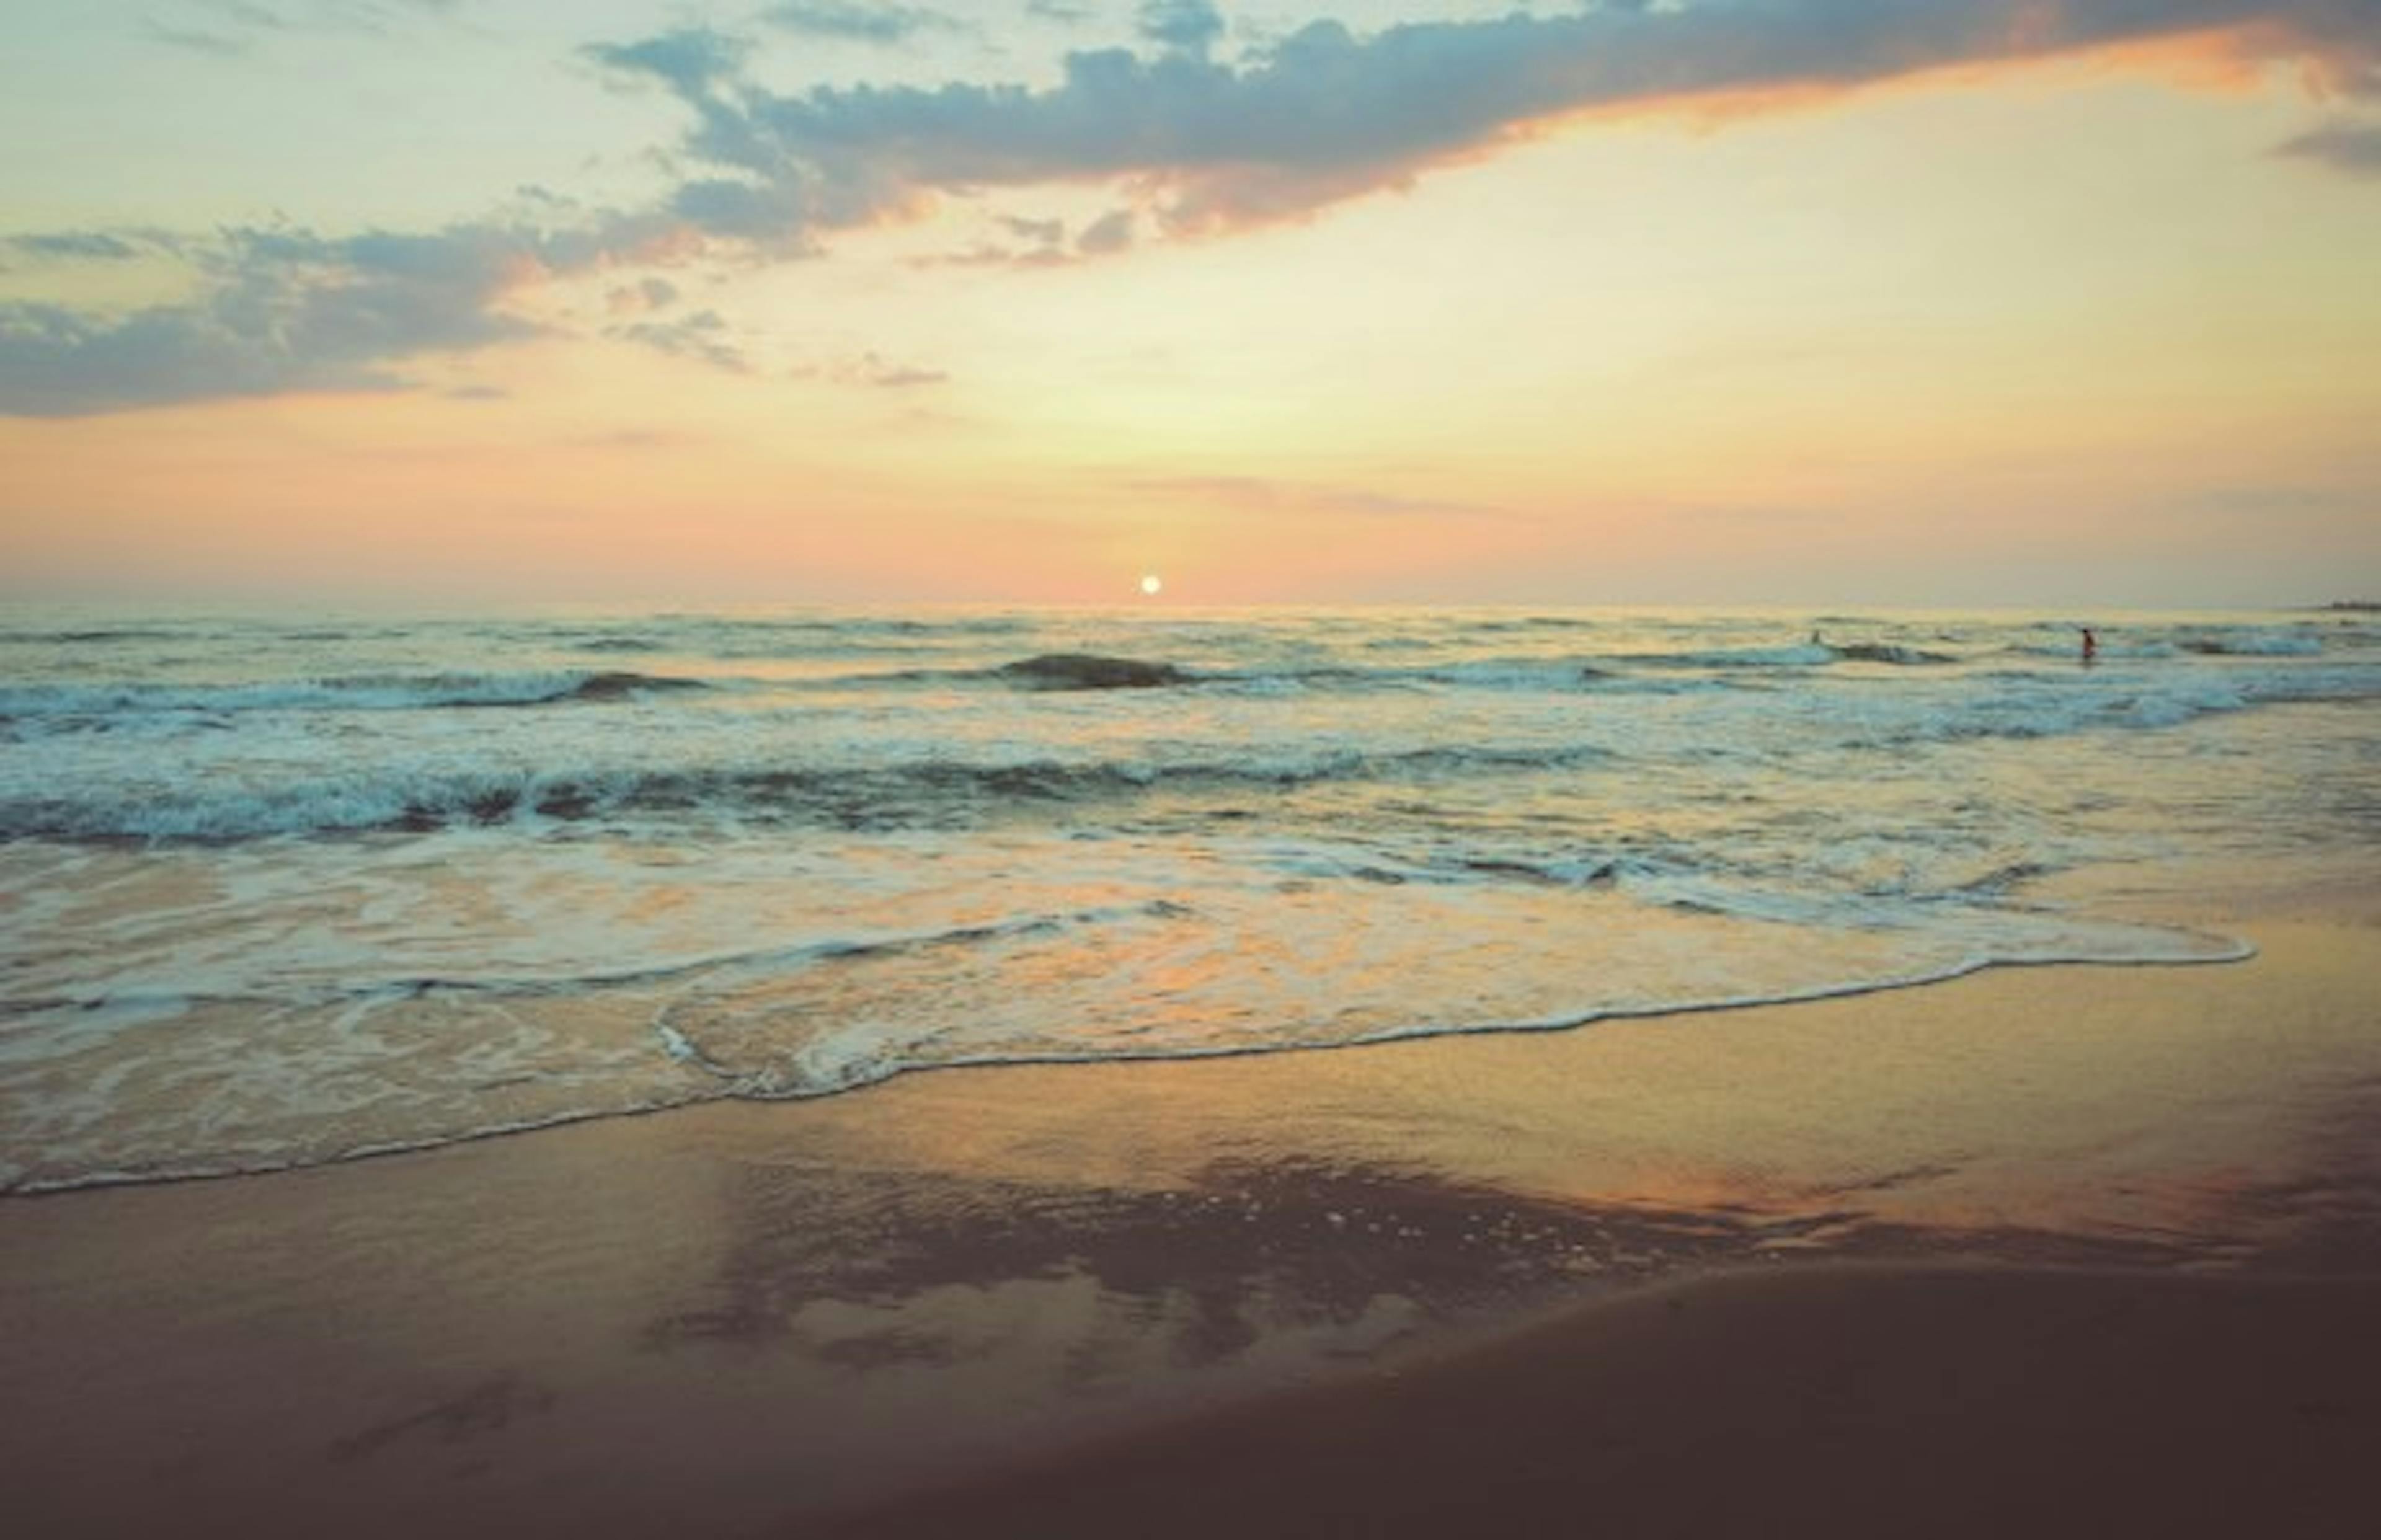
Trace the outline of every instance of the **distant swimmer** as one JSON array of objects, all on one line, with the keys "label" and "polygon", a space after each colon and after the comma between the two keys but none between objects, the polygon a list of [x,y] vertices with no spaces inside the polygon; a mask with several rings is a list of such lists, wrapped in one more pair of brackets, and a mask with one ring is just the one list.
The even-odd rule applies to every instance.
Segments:
[{"label": "distant swimmer", "polygon": [[2096,659],[2097,642],[2093,629],[2082,627],[2081,661],[2088,666]]}]

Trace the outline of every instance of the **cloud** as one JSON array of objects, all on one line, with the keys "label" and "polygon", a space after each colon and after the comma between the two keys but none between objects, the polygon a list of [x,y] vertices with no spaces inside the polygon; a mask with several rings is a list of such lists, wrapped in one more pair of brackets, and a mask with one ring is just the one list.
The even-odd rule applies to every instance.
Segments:
[{"label": "cloud", "polygon": [[[545,335],[547,329],[514,313],[519,295],[553,280],[619,265],[649,266],[687,256],[685,223],[659,211],[626,214],[564,209],[554,225],[521,219],[459,223],[430,233],[375,230],[333,238],[295,226],[229,229],[206,238],[139,230],[42,233],[6,238],[0,247],[48,262],[114,263],[152,252],[172,258],[189,272],[193,297],[121,313],[32,301],[0,301],[0,415],[67,417],[224,397],[312,391],[390,391],[414,386],[404,366],[422,355],[464,353]],[[632,339],[740,369],[726,344],[689,325],[681,334]],[[675,302],[678,291],[664,278],[649,276],[612,292],[646,312]]]},{"label": "cloud", "polygon": [[[1154,191],[1159,217],[1177,232],[1203,232],[1307,216],[1337,202],[1407,184],[1425,170],[1493,153],[1563,116],[1789,92],[1852,90],[1944,67],[2022,62],[2113,45],[2218,38],[2244,58],[2296,60],[2336,89],[2361,92],[2381,83],[2381,11],[2365,0],[1959,0],[1920,6],[1887,0],[1763,0],[1689,6],[1612,6],[1573,13],[1409,24],[1361,36],[1335,21],[1315,21],[1233,62],[1208,57],[1222,19],[1204,0],[1157,0],[1138,13],[1154,54],[1115,48],[1068,55],[1059,82],[1044,88],[973,84],[829,89],[781,95],[740,76],[738,60],[710,53],[700,69],[654,69],[697,115],[682,150],[713,171],[681,196],[677,212],[718,235],[814,239],[819,231],[908,216],[942,193],[995,185],[1133,179]],[[666,41],[597,54],[614,61]]]},{"label": "cloud", "polygon": [[733,329],[716,311],[705,310],[671,322],[640,322],[612,328],[605,335],[644,346],[667,354],[696,361],[733,373],[751,373],[751,365],[742,349],[730,340]]},{"label": "cloud", "polygon": [[945,383],[949,377],[946,372],[916,368],[895,368],[885,370],[869,378],[866,383],[880,388],[904,388]]},{"label": "cloud", "polygon": [[981,243],[960,256],[928,259],[921,265],[934,265],[1044,267],[1066,264],[1070,259],[1066,251],[1067,222],[1059,218],[1032,218],[1005,215],[995,219],[999,226],[1022,245]]},{"label": "cloud", "polygon": [[35,260],[60,261],[115,262],[134,260],[153,248],[167,244],[165,238],[145,231],[138,234],[101,231],[72,231],[38,233],[0,238],[0,245]]},{"label": "cloud", "polygon": [[698,26],[679,29],[626,44],[600,43],[587,45],[580,52],[595,63],[626,75],[653,77],[690,101],[705,98],[714,83],[731,79],[739,73],[756,45],[751,40]]},{"label": "cloud", "polygon": [[785,0],[761,13],[760,19],[775,27],[796,33],[831,39],[887,44],[900,43],[922,32],[959,29],[959,21],[938,11],[895,4],[865,3],[861,0]]},{"label": "cloud", "polygon": [[449,16],[458,13],[462,0],[287,0],[277,7],[252,0],[182,0],[179,9],[192,19],[180,23],[146,17],[143,23],[151,38],[178,47],[228,59],[253,55],[266,38],[321,32],[388,36],[415,15]]},{"label": "cloud", "polygon": [[1044,247],[1056,246],[1065,239],[1066,223],[1057,218],[1035,219],[1004,215],[999,222],[1015,236]]},{"label": "cloud", "polygon": [[1075,250],[1086,256],[1111,255],[1129,249],[1135,242],[1137,215],[1130,208],[1120,208],[1111,212],[1088,225],[1077,238]]},{"label": "cloud", "polygon": [[1130,207],[1119,207],[1091,221],[1070,238],[1065,219],[997,215],[993,221],[1011,240],[982,240],[960,252],[914,259],[911,265],[922,267],[1008,267],[1023,269],[1064,267],[1128,251],[1136,245],[1140,214]]},{"label": "cloud", "polygon": [[920,268],[1044,268],[1068,265],[1077,260],[1060,248],[1042,246],[1017,248],[982,241],[960,251],[911,259],[910,265]]},{"label": "cloud", "polygon": [[880,388],[905,389],[945,383],[950,378],[946,372],[891,363],[873,351],[830,366],[824,371],[825,376],[840,383]]},{"label": "cloud", "polygon": [[893,363],[873,350],[857,356],[796,369],[789,373],[793,378],[824,380],[834,384],[872,388],[910,389],[946,383],[950,377],[946,372]]},{"label": "cloud", "polygon": [[1224,18],[1209,0],[1143,0],[1137,14],[1140,35],[1170,49],[1203,56],[1225,31]]},{"label": "cloud", "polygon": [[0,306],[0,412],[37,416],[70,416],[215,397],[275,394],[297,389],[381,390],[397,388],[403,382],[366,361],[333,353],[308,356],[283,337],[257,336],[206,308],[157,307],[115,321],[96,320],[61,307],[19,302]]},{"label": "cloud", "polygon": [[198,0],[204,8],[226,21],[267,31],[287,31],[291,24],[288,18],[277,11],[250,0]]},{"label": "cloud", "polygon": [[245,56],[252,51],[253,40],[184,27],[173,27],[148,18],[144,23],[146,32],[153,40],[179,49],[219,58],[236,58]]},{"label": "cloud", "polygon": [[2275,148],[2276,155],[2303,159],[2360,178],[2381,178],[2381,123],[2332,122],[2290,139]]},{"label": "cloud", "polygon": [[633,284],[616,287],[606,294],[606,308],[614,315],[623,315],[654,312],[667,308],[680,297],[680,290],[666,280],[654,276],[648,276]]},{"label": "cloud", "polygon": [[214,248],[190,250],[206,280],[197,299],[111,316],[23,301],[0,304],[0,414],[69,416],[204,398],[315,390],[392,390],[409,383],[393,366],[419,353],[468,351],[535,335],[538,329],[497,308],[507,291],[545,269],[547,255],[569,251],[531,232],[463,225],[429,236],[375,232],[335,240],[291,229],[229,231]]}]

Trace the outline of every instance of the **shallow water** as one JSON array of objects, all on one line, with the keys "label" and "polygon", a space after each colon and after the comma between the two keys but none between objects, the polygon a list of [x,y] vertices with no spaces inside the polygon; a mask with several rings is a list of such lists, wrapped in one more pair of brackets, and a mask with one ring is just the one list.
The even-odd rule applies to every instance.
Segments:
[{"label": "shallow water", "polygon": [[283,1166],[706,1098],[827,1094],[939,1064],[1253,1052],[1824,995],[1943,977],[1996,962],[2208,960],[2240,955],[2235,943],[2057,907],[2043,890],[2123,868],[2372,846],[2381,829],[2381,626],[2361,615],[2163,616],[2099,622],[2100,657],[2086,668],[2058,617],[1397,611],[1188,613],[1133,611],[562,616],[419,622],[6,612],[0,641],[0,1183],[19,1189]]}]

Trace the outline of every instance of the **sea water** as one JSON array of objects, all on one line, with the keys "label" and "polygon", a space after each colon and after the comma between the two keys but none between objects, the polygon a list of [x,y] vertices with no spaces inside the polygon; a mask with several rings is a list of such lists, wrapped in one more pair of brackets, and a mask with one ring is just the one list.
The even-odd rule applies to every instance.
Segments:
[{"label": "sea water", "polygon": [[463,619],[116,616],[24,606],[0,612],[0,1190],[283,1167],[708,1099],[825,1096],[932,1066],[1255,1053],[1703,1009],[1923,983],[2003,962],[2219,960],[2240,944],[2052,902],[2062,878],[2152,863],[2373,847],[2381,834],[2381,617],[2347,613],[2101,617],[2094,660],[2064,617],[1420,610],[1190,612],[1154,605],[1133,610],[573,614]]}]

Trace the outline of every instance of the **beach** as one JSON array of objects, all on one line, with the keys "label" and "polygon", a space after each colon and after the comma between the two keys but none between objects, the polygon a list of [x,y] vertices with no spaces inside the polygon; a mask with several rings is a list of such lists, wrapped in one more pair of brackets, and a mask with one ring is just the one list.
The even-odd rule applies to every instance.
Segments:
[{"label": "beach", "polygon": [[275,1174],[8,1198],[0,1204],[0,1380],[10,1398],[0,1477],[25,1534],[897,1534],[1568,1533],[1709,1534],[1823,1524],[1833,1534],[2357,1533],[2363,1458],[2381,1436],[2381,1065],[2375,947],[2381,899],[2347,862],[2307,864],[2252,884],[2131,896],[2142,917],[2244,937],[2253,959],[2196,966],[2003,968],[1918,989],[1547,1031],[1192,1061],[942,1069],[816,1102],[704,1105]]},{"label": "beach", "polygon": [[2381,1527],[2381,0],[1267,0],[507,4],[461,0],[148,0],[34,7],[0,55],[0,121],[20,147],[0,230],[0,1540],[1535,1540],[2372,1539]]},{"label": "beach", "polygon": [[1781,1532],[1862,1535],[2354,1534],[2366,1520],[2362,1483],[2376,1430],[2370,1329],[2381,1290],[2371,1279],[2262,1281],[2084,1271],[1818,1266],[1763,1275],[1731,1274],[1628,1294],[1471,1353],[1101,1447],[816,1531],[852,1537],[945,1534],[1520,1534],[1720,1535]]}]

